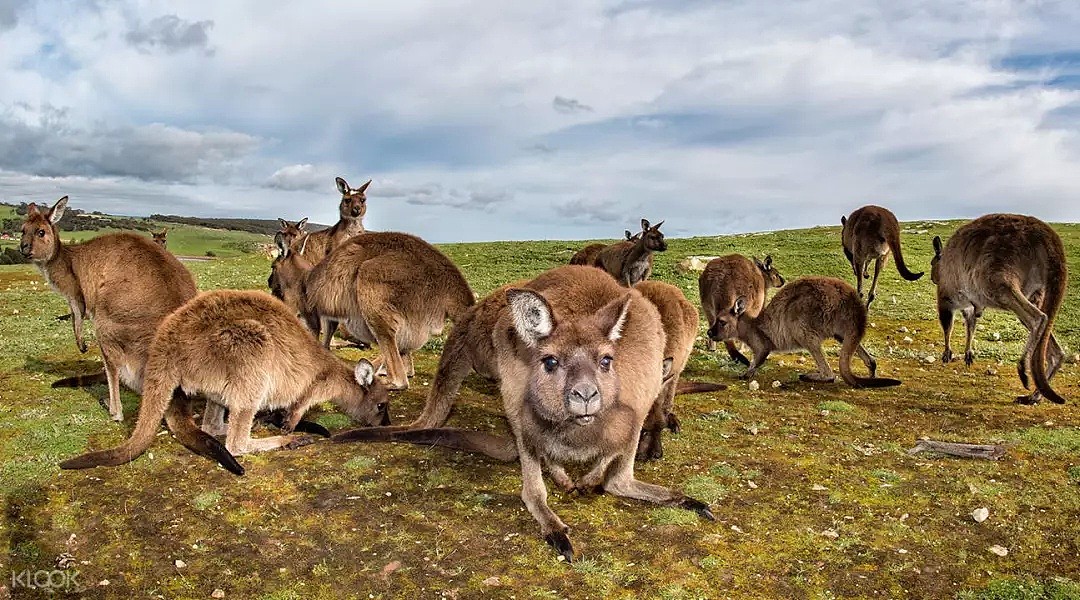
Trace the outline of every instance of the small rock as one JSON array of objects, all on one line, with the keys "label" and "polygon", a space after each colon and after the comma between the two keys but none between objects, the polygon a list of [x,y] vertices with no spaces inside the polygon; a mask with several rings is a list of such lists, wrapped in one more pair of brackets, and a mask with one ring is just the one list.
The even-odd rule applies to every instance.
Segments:
[{"label": "small rock", "polygon": [[974,510],[971,514],[972,517],[977,523],[981,523],[987,519],[989,515],[988,509],[984,507],[981,507]]},{"label": "small rock", "polygon": [[996,555],[1000,557],[1005,557],[1008,553],[1008,549],[1002,546],[998,545],[994,545],[988,548],[991,553]]},{"label": "small rock", "polygon": [[936,358],[932,356],[926,356],[923,361],[927,363],[928,364],[932,364],[936,362]]},{"label": "small rock", "polygon": [[220,599],[225,598],[225,591],[219,588],[217,589],[216,589],[212,592],[211,597],[215,599]]},{"label": "small rock", "polygon": [[874,322],[870,322],[869,326],[871,327],[869,328],[876,328],[876,323]]},{"label": "small rock", "polygon": [[840,536],[835,530],[831,529],[826,529],[821,532],[821,536],[831,539],[836,539]]},{"label": "small rock", "polygon": [[909,518],[909,514],[908,513],[904,513],[900,516],[899,520],[902,522]]},{"label": "small rock", "polygon": [[566,557],[561,554],[557,556],[557,561],[562,562],[563,562],[567,559],[564,558]]},{"label": "small rock", "polygon": [[752,391],[757,391],[760,389],[760,385],[757,380],[751,380],[748,385],[748,388]]},{"label": "small rock", "polygon": [[771,385],[774,389],[776,388],[780,388],[782,384],[781,383],[779,380],[774,380]]},{"label": "small rock", "polygon": [[102,587],[110,585],[110,581],[106,579],[102,579],[104,580],[99,581],[98,585]]},{"label": "small rock", "polygon": [[402,564],[399,560],[394,560],[384,566],[381,571],[380,574],[383,579],[387,579],[392,573],[401,568]]},{"label": "small rock", "polygon": [[897,330],[901,333],[907,333],[910,331],[909,330],[906,326],[902,326]]},{"label": "small rock", "polygon": [[748,487],[752,489],[757,489],[758,485],[753,481],[748,479],[747,483]]},{"label": "small rock", "polygon": [[731,525],[731,530],[737,533],[742,534],[745,532],[737,525]]},{"label": "small rock", "polygon": [[996,376],[998,373],[996,369],[992,368],[988,368],[986,372],[987,376]]},{"label": "small rock", "polygon": [[913,343],[914,340],[909,336],[905,336],[903,339],[903,342],[908,344]]},{"label": "small rock", "polygon": [[186,567],[187,565],[183,560],[177,559],[174,564],[176,568],[181,569]]},{"label": "small rock", "polygon": [[815,484],[811,487],[812,491],[826,491],[828,488],[819,484]]},{"label": "small rock", "polygon": [[902,549],[898,549],[897,552],[899,554],[907,554],[908,552],[908,550],[901,548]]},{"label": "small rock", "polygon": [[496,576],[492,576],[482,581],[483,585],[491,587],[497,587],[501,585],[500,579]]},{"label": "small rock", "polygon": [[12,314],[15,315],[19,315],[19,310],[17,309],[13,309]]}]

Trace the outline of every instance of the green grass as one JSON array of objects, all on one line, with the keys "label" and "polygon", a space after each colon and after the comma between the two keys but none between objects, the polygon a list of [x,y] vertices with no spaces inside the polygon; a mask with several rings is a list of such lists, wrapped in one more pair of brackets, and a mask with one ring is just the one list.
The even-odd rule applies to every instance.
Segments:
[{"label": "green grass", "polygon": [[[56,555],[73,550],[85,582],[110,579],[110,587],[89,589],[91,597],[133,597],[145,592],[170,598],[206,598],[219,587],[231,598],[441,597],[562,597],[1049,598],[1075,598],[1079,574],[1080,432],[1080,367],[1070,361],[1054,381],[1068,405],[1015,406],[1011,399],[1022,392],[1014,367],[1025,336],[1014,316],[989,311],[980,323],[975,366],[937,363],[942,346],[929,277],[905,283],[890,265],[883,273],[865,344],[879,361],[879,374],[904,380],[901,387],[868,391],[797,381],[813,365],[807,354],[773,355],[761,369],[756,393],[735,378],[744,370],[698,342],[684,377],[730,384],[727,391],[678,397],[681,434],[665,435],[663,460],[637,467],[641,480],[671,486],[709,501],[718,521],[706,522],[690,511],[649,506],[635,501],[549,490],[550,505],[568,524],[581,561],[570,567],[556,560],[521,502],[519,469],[478,457],[425,447],[318,443],[296,450],[240,458],[248,473],[238,479],[161,434],[148,454],[123,467],[60,473],[56,463],[81,451],[115,445],[129,434],[139,397],[124,393],[125,423],[111,423],[100,405],[106,389],[53,390],[48,385],[59,376],[98,368],[97,350],[81,356],[74,347],[69,324],[54,320],[68,308],[31,267],[0,267],[0,485],[5,518],[0,524],[0,542],[8,551],[3,566],[52,569]],[[677,263],[688,255],[770,254],[786,278],[822,273],[849,278],[839,246],[839,227],[670,241],[669,251],[656,256],[654,278],[678,284],[696,304],[696,274],[679,271]],[[264,288],[270,260],[258,247],[266,237],[180,226],[169,231],[170,250],[186,255],[218,254],[219,260],[187,263],[202,288]],[[442,245],[478,294],[563,263],[585,242],[539,242]],[[503,432],[496,387],[473,376],[464,385],[449,425]],[[1080,225],[1060,225],[1073,277],[1055,330],[1072,357],[1080,345]],[[951,441],[1006,443],[1008,456],[994,463],[906,454],[920,436]],[[438,338],[418,353],[414,385],[390,402],[395,423],[407,422],[420,411],[442,346]],[[928,270],[932,234],[948,235],[958,223],[915,225],[929,234],[904,234],[904,254],[913,270]],[[323,404],[307,417],[333,430],[349,426],[349,419]],[[992,517],[979,525],[967,515],[985,505]],[[374,351],[341,350],[342,358],[374,357]],[[987,552],[995,544],[1009,548],[1006,558]],[[396,559],[402,567],[384,576],[383,568]],[[825,347],[835,366],[837,345]]]}]

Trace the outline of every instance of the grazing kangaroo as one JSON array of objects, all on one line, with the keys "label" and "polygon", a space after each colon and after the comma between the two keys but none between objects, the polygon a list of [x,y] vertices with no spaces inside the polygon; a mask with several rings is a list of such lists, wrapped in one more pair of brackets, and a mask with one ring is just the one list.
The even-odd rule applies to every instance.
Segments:
[{"label": "grazing kangaroo", "polygon": [[[814,358],[818,372],[800,375],[800,380],[814,382],[833,382],[835,376],[821,349],[824,340],[833,338],[841,343],[839,362],[841,377],[854,388],[899,386],[899,380],[876,377],[876,362],[861,344],[867,325],[867,310],[853,287],[841,280],[828,277],[805,277],[789,283],[778,292],[756,318],[743,318],[748,303],[746,297],[739,297],[731,309],[718,315],[707,335],[714,340],[736,338],[747,344],[754,354],[754,359],[744,377],[751,379],[770,352],[807,349]],[[856,377],[850,369],[851,358],[856,353],[872,374],[869,378]]]},{"label": "grazing kangaroo", "polygon": [[701,383],[680,387],[679,380],[691,353],[698,331],[699,316],[696,307],[688,301],[680,289],[667,283],[656,281],[644,281],[633,286],[658,309],[665,335],[665,345],[663,355],[663,384],[643,428],[637,451],[637,460],[661,459],[663,455],[661,436],[663,429],[667,428],[676,434],[681,426],[674,412],[674,398],[677,393],[688,393],[725,390],[726,385]]},{"label": "grazing kangaroo", "polygon": [[1058,404],[1066,400],[1052,389],[1049,382],[1062,363],[1064,354],[1053,334],[1053,322],[1064,297],[1068,275],[1063,243],[1057,233],[1041,220],[1028,216],[990,213],[958,228],[943,249],[940,237],[933,238],[935,255],[931,263],[931,279],[937,286],[937,309],[945,340],[945,350],[941,359],[946,363],[952,360],[951,337],[954,311],[961,310],[966,326],[965,362],[970,366],[974,359],[972,344],[976,321],[986,307],[1013,311],[1029,332],[1028,341],[1018,363],[1018,374],[1025,388],[1029,387],[1028,372],[1032,373],[1036,389],[1031,394],[1017,398],[1018,403],[1034,404],[1043,396]]},{"label": "grazing kangaroo", "polygon": [[[76,245],[62,245],[56,224],[66,210],[68,197],[64,196],[45,212],[30,203],[22,229],[20,250],[44,275],[52,287],[68,301],[76,344],[81,353],[88,349],[83,336],[84,319],[90,314],[104,362],[104,378],[109,390],[108,409],[113,420],[121,421],[123,417],[119,386],[121,382],[137,392],[142,389],[143,372],[149,345],[155,330],[164,318],[196,294],[195,282],[189,271],[172,255],[144,236],[128,233],[106,234]],[[63,379],[54,383],[53,387],[74,387],[102,382],[101,374]]]},{"label": "grazing kangaroo", "polygon": [[[786,281],[773,265],[772,256],[766,256],[763,262],[757,258],[749,259],[736,253],[712,259],[707,265],[699,277],[699,293],[700,301],[708,326],[712,326],[718,315],[729,312],[739,297],[747,299],[743,318],[754,318],[759,314],[765,303],[767,287],[781,288]],[[747,366],[751,363],[737,348],[733,340],[727,338],[724,343],[730,358]],[[706,342],[707,350],[715,351],[716,343],[710,336]]]},{"label": "grazing kangaroo", "polygon": [[648,278],[652,270],[652,253],[665,251],[667,246],[663,233],[658,230],[664,221],[652,226],[647,219],[641,219],[642,230],[638,239],[625,241],[607,246],[598,252],[593,265],[606,271],[622,285],[629,287]]},{"label": "grazing kangaroo", "polygon": [[[369,425],[388,424],[387,390],[375,379],[372,363],[362,359],[353,369],[317,343],[292,313],[279,301],[262,292],[222,290],[200,294],[164,320],[153,339],[146,364],[143,397],[136,426],[130,438],[116,448],[92,452],[61,462],[63,470],[126,464],[140,455],[155,441],[162,417],[179,441],[194,452],[213,459],[236,475],[245,472],[233,456],[275,449],[306,441],[292,432],[312,403],[330,400],[353,419]],[[210,431],[205,419],[203,431],[195,426],[189,394],[202,394],[208,398],[206,411],[229,409],[228,431]],[[250,433],[257,411],[281,409],[288,411],[282,428],[287,434],[252,440]],[[226,433],[224,447],[212,435]]]},{"label": "grazing kangaroo", "polygon": [[[660,391],[664,334],[657,309],[634,289],[627,290],[593,267],[567,266],[547,271],[521,287],[501,288],[471,311],[472,320],[463,320],[455,329],[469,323],[471,337],[479,342],[480,351],[462,352],[448,345],[443,352],[438,376],[471,369],[497,375],[513,440],[479,432],[454,429],[397,430],[373,427],[370,434],[361,429],[335,435],[337,441],[395,441],[439,445],[482,453],[502,461],[520,460],[522,472],[522,500],[541,527],[542,536],[568,561],[574,556],[567,525],[549,508],[543,470],[565,491],[589,491],[599,486],[613,495],[693,510],[712,520],[708,506],[675,490],[638,481],[634,475],[634,459],[641,428]],[[567,472],[568,466],[586,472],[575,480]]]},{"label": "grazing kangaroo", "polygon": [[[601,243],[594,243],[586,246],[573,255],[568,264],[575,265],[582,265],[595,266],[597,257],[602,250],[609,245]],[[629,230],[624,230],[625,241],[635,241],[640,237],[640,233],[636,234],[632,234]]]},{"label": "grazing kangaroo", "polygon": [[[350,238],[317,265],[312,264],[302,245],[310,243],[310,235],[300,241],[301,247],[296,252],[279,241],[279,256],[273,261],[270,283],[289,307],[304,317],[312,331],[320,333],[320,320],[345,321],[350,333],[364,343],[378,346],[380,352],[379,367],[385,368],[390,388],[396,390],[406,389],[413,370],[411,352],[425,344],[432,334],[440,334],[448,317],[453,322],[475,303],[475,298],[459,269],[442,253],[419,238],[404,233],[376,232]],[[328,348],[332,331],[327,330],[323,345]]]},{"label": "grazing kangaroo", "polygon": [[897,271],[906,281],[915,281],[923,276],[923,272],[913,273],[907,268],[901,252],[899,223],[892,212],[882,207],[871,205],[867,205],[855,210],[850,216],[841,218],[842,226],[842,247],[855,275],[859,297],[862,297],[863,279],[869,277],[868,264],[871,260],[875,261],[874,274],[866,303],[868,307],[875,298],[875,292],[880,272],[890,252],[894,255]]},{"label": "grazing kangaroo", "polygon": [[343,178],[337,176],[336,181],[337,187],[342,196],[339,207],[339,221],[330,228],[309,234],[306,249],[309,261],[316,264],[320,261],[336,247],[345,241],[354,236],[365,232],[363,218],[367,211],[366,198],[366,190],[372,182],[369,180],[358,188],[351,188]]},{"label": "grazing kangaroo", "polygon": [[164,249],[167,248],[167,234],[168,228],[164,227],[160,232],[151,232],[152,239],[155,244],[157,244]]}]

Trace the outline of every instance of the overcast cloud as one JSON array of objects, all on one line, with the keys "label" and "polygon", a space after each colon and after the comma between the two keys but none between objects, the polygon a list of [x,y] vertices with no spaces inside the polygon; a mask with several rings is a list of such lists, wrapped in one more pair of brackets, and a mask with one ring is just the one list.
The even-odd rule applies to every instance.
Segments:
[{"label": "overcast cloud", "polygon": [[46,201],[70,193],[74,207],[138,215],[161,212],[334,221],[337,211],[336,174],[357,185],[369,179],[369,228],[407,230],[434,241],[547,238],[619,237],[645,217],[677,236],[837,224],[840,215],[869,202],[891,206],[901,219],[972,217],[992,211],[1025,212],[1049,220],[1080,221],[1080,3],[995,1],[868,3],[826,0],[787,2],[669,0],[431,3],[410,1],[384,2],[94,2],[0,0],[0,198],[7,202]]}]

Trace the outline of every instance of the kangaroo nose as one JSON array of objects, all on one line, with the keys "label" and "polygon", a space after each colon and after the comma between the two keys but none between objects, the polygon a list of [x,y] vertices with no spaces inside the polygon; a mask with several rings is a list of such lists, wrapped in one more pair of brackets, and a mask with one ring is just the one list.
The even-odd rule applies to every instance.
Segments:
[{"label": "kangaroo nose", "polygon": [[599,411],[601,398],[599,390],[595,384],[583,382],[573,386],[570,392],[567,396],[567,408],[570,415],[576,418],[591,421],[594,414]]},{"label": "kangaroo nose", "polygon": [[29,257],[31,253],[31,244],[20,244],[20,250],[21,254],[25,257]]},{"label": "kangaroo nose", "polygon": [[718,337],[719,332],[718,329],[718,324],[714,322],[710,327],[707,332],[708,338],[714,341],[720,341]]},{"label": "kangaroo nose", "polygon": [[360,214],[360,209],[358,208],[353,208],[351,212],[352,216],[355,217],[359,216]]}]

